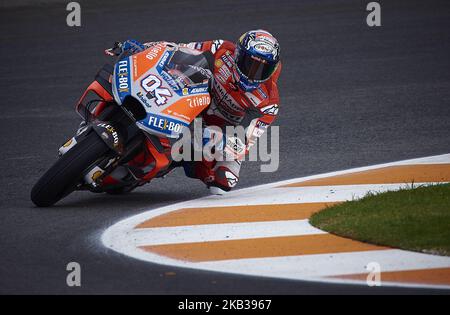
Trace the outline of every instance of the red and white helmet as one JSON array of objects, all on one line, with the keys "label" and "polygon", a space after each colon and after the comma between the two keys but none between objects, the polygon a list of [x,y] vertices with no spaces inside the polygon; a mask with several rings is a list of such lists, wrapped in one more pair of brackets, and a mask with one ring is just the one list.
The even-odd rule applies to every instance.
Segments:
[{"label": "red and white helmet", "polygon": [[236,46],[235,56],[236,71],[238,75],[239,85],[245,90],[250,90],[255,88],[261,83],[269,79],[277,68],[280,61],[280,47],[276,38],[268,32],[263,30],[254,30],[244,33],[239,39]]}]

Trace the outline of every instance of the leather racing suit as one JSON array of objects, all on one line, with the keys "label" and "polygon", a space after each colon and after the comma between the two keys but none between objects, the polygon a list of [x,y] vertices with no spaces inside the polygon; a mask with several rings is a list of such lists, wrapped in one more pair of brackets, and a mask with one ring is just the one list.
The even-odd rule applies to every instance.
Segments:
[{"label": "leather racing suit", "polygon": [[[236,48],[235,44],[229,41],[220,40],[204,41],[179,45],[202,51],[210,51],[214,57],[213,81],[211,90],[212,98],[211,106],[201,114],[206,126],[213,125],[223,129],[227,126],[242,126],[246,128],[245,141],[245,151],[247,154],[249,149],[275,119],[278,113],[279,105],[279,97],[277,85],[277,81],[281,71],[281,62],[273,75],[266,81],[260,84],[256,89],[247,92],[241,89],[236,82],[236,73],[233,56]],[[184,167],[187,176],[200,179],[209,187],[214,186],[229,192],[238,183],[242,157],[231,161],[206,161],[185,163]]]},{"label": "leather racing suit", "polygon": [[[205,126],[216,126],[224,130],[228,126],[241,126],[246,128],[245,137],[242,150],[244,154],[232,160],[227,159],[222,161],[208,161],[204,159],[200,161],[186,161],[182,163],[187,176],[200,179],[209,187],[216,187],[225,191],[231,190],[238,182],[242,159],[249,149],[273,122],[278,114],[279,104],[279,97],[277,85],[277,81],[281,71],[281,61],[271,77],[250,91],[243,91],[237,83],[237,74],[233,57],[236,46],[233,42],[222,40],[213,40],[202,42],[194,42],[186,44],[178,44],[179,46],[197,50],[201,52],[211,52],[214,57],[213,77],[211,89],[212,101],[209,107],[201,115]],[[125,48],[140,51],[157,43],[152,41],[144,44],[131,40],[126,42],[129,47]],[[113,48],[105,51],[108,55],[112,55]]]}]

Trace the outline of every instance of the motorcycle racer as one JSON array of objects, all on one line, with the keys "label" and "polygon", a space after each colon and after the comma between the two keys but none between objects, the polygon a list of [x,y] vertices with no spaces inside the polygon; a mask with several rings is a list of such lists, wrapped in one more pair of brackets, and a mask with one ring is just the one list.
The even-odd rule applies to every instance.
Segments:
[{"label": "motorcycle racer", "polygon": [[[242,160],[250,148],[276,118],[279,107],[279,99],[277,81],[281,71],[280,52],[279,43],[273,35],[264,30],[252,30],[243,34],[236,43],[224,40],[215,40],[177,45],[203,52],[209,52],[214,56],[213,75],[211,90],[212,102],[208,109],[203,112],[202,118],[206,126],[218,126],[224,130],[226,126],[241,126],[246,128],[245,139],[234,138],[231,151],[235,158],[221,161],[186,161],[182,163],[187,176],[200,179],[204,182],[213,194],[221,194],[232,189],[237,184]],[[138,52],[156,43],[149,43],[141,44],[133,40],[129,40],[105,52],[112,54],[119,54],[115,49]],[[207,128],[203,136],[205,142],[209,136]],[[226,147],[227,139],[223,139],[223,147]]]}]

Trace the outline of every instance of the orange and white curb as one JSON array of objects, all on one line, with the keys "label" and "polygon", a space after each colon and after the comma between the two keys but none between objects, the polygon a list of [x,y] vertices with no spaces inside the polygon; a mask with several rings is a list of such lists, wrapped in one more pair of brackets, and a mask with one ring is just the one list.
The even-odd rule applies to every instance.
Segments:
[{"label": "orange and white curb", "polygon": [[450,289],[450,257],[425,254],[372,245],[332,235],[311,226],[308,220],[311,214],[333,204],[362,197],[370,191],[379,192],[398,189],[405,186],[450,182],[450,154],[441,155],[359,168],[289,180],[237,190],[222,196],[210,196],[147,211],[119,222],[108,228],[102,235],[102,241],[105,246],[125,255],[157,264],[247,275],[314,281],[365,284],[368,273],[366,266],[372,262],[378,263],[381,269],[381,285],[442,288]]}]

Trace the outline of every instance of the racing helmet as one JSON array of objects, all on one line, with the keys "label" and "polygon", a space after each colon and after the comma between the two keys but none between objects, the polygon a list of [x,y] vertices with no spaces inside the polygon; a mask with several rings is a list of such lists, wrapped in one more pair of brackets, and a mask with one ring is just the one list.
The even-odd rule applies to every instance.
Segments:
[{"label": "racing helmet", "polygon": [[236,70],[240,87],[245,90],[251,90],[257,88],[259,84],[269,79],[276,70],[280,60],[280,49],[278,41],[273,35],[266,31],[262,30],[252,30],[243,34],[239,39],[236,45],[235,58]]}]

